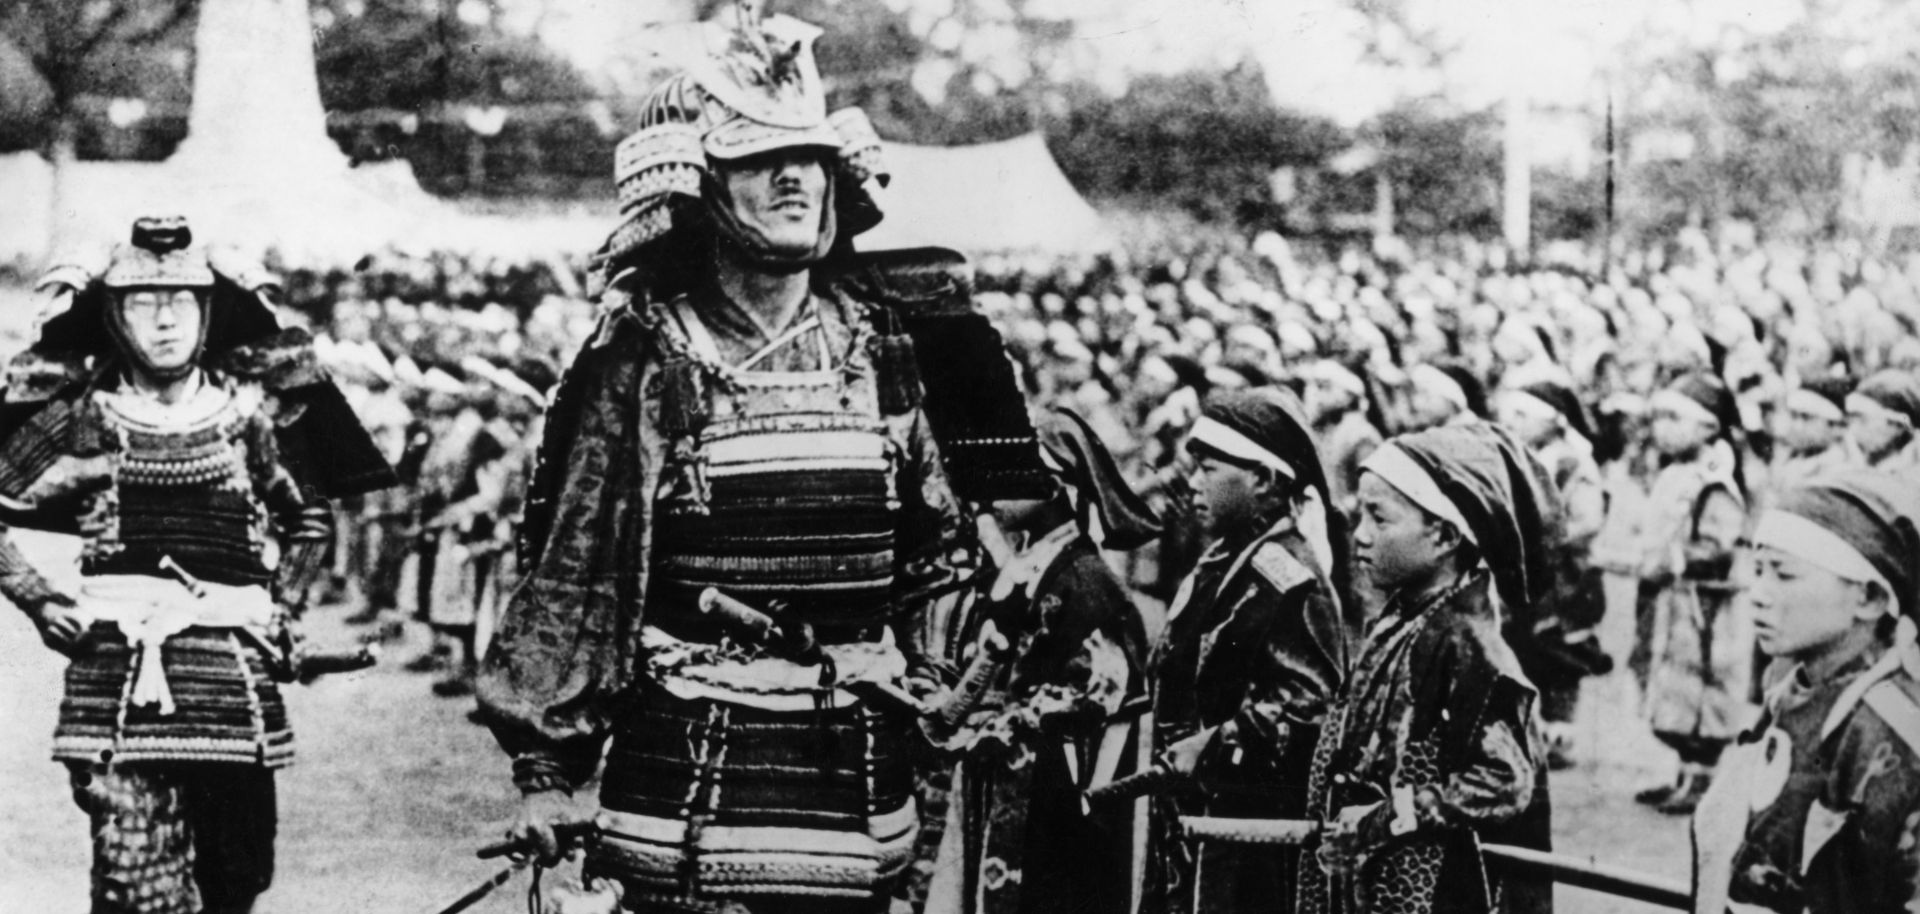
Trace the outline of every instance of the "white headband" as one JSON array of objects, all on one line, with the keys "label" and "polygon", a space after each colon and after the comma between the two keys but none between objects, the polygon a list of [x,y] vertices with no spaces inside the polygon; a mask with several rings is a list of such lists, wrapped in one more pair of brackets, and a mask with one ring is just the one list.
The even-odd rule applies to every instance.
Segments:
[{"label": "white headband", "polygon": [[1708,407],[1685,395],[1672,390],[1663,390],[1656,393],[1649,399],[1648,406],[1650,410],[1668,410],[1681,416],[1705,422],[1719,423],[1719,419]]},{"label": "white headband", "polygon": [[1845,422],[1846,414],[1840,405],[1825,397],[1803,388],[1797,388],[1788,392],[1784,399],[1784,406],[1789,409],[1832,422]]},{"label": "white headband", "polygon": [[1477,539],[1471,527],[1451,499],[1445,496],[1435,479],[1399,447],[1389,442],[1376,449],[1362,464],[1361,471],[1374,473],[1423,510],[1449,524],[1466,540],[1477,544]]},{"label": "white headband", "polygon": [[1849,394],[1846,400],[1846,406],[1849,413],[1859,413],[1889,421],[1907,428],[1912,428],[1912,421],[1906,414],[1890,408],[1871,397],[1859,393]]},{"label": "white headband", "polygon": [[1408,380],[1415,389],[1424,388],[1459,408],[1462,412],[1472,412],[1471,407],[1464,388],[1459,382],[1445,372],[1429,364],[1422,363],[1414,366],[1408,371]]},{"label": "white headband", "polygon": [[1272,468],[1289,480],[1297,479],[1298,475],[1294,468],[1284,460],[1239,432],[1209,417],[1203,416],[1196,421],[1190,434],[1190,441],[1201,443],[1234,459]]},{"label": "white headband", "polygon": [[1896,615],[1900,612],[1899,594],[1865,556],[1842,537],[1810,519],[1778,509],[1769,509],[1761,515],[1750,538],[1753,543],[1794,556],[1848,581],[1879,585],[1890,597],[1889,611]]}]

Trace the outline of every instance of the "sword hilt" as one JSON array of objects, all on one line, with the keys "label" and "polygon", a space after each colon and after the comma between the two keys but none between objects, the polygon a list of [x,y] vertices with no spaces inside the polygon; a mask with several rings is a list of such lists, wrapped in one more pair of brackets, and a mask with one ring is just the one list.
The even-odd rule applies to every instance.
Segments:
[{"label": "sword hilt", "polygon": [[766,643],[775,639],[778,627],[773,617],[758,609],[727,595],[712,587],[707,587],[699,595],[695,604],[700,611],[712,617],[731,631],[754,643]]},{"label": "sword hilt", "polygon": [[197,599],[204,599],[207,593],[204,584],[180,565],[171,555],[163,555],[158,563],[158,568],[172,575]]},{"label": "sword hilt", "polygon": [[1170,767],[1157,764],[1146,770],[1120,778],[1086,791],[1086,798],[1090,804],[1110,803],[1135,799],[1161,792],[1168,786],[1182,779],[1182,775]]},{"label": "sword hilt", "polygon": [[979,643],[980,647],[951,695],[936,711],[940,723],[950,729],[956,727],[982,704],[999,675],[1009,661],[1010,646],[1006,639],[990,627],[983,633]]},{"label": "sword hilt", "polygon": [[[569,846],[581,842],[597,833],[597,825],[591,821],[556,824],[552,826],[556,841],[564,849]],[[504,840],[483,846],[475,854],[480,859],[492,859],[531,850],[524,841]]]}]

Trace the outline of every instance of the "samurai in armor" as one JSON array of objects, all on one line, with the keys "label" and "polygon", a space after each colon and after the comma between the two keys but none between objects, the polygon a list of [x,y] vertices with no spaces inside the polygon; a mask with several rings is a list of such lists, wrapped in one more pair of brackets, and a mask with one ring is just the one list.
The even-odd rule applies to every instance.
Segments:
[{"label": "samurai in armor", "polygon": [[301,676],[302,647],[291,631],[327,546],[330,498],[357,495],[391,483],[391,475],[340,393],[319,370],[306,333],[279,330],[273,312],[242,274],[216,271],[179,219],[142,219],[99,279],[80,268],[59,268],[46,280],[70,305],[45,323],[39,341],[12,364],[4,405],[5,438],[0,447],[0,490],[10,522],[79,535],[81,583],[74,595],[57,590],[0,537],[0,590],[33,618],[47,644],[70,658],[52,755],[71,770],[75,799],[92,820],[94,912],[245,912],[272,881],[276,771],[292,761],[295,747],[279,685]]},{"label": "samurai in armor", "polygon": [[1058,410],[1041,427],[1042,456],[1058,483],[1052,498],[1001,502],[996,512],[1007,534],[1023,542],[1003,560],[966,633],[985,652],[996,635],[1008,643],[990,694],[943,742],[960,757],[951,789],[943,844],[925,910],[958,914],[1129,910],[1132,880],[1130,808],[1088,810],[1081,799],[1083,789],[1131,773],[1138,753],[1137,712],[1144,709],[1147,638],[1141,614],[1101,550],[1129,550],[1147,544],[1160,531],[1157,516],[1129,486],[1091,426],[1071,411]]},{"label": "samurai in armor", "polygon": [[899,688],[921,657],[905,624],[925,597],[964,582],[975,538],[950,486],[925,412],[911,343],[882,308],[842,281],[854,256],[849,240],[879,219],[863,181],[876,175],[878,140],[857,110],[828,117],[810,46],[818,29],[785,17],[760,18],[746,3],[731,30],[708,25],[709,53],[663,83],[645,105],[643,128],[618,146],[616,172],[624,219],[597,257],[606,277],[602,322],[555,391],[521,530],[521,579],[482,665],[476,693],[525,798],[510,837],[552,852],[555,826],[582,818],[569,796],[607,756],[586,873],[623,886],[623,904],[636,911],[881,912],[908,863],[918,826],[910,754],[920,737],[916,714],[868,700],[875,686]]},{"label": "samurai in armor", "polygon": [[1504,614],[1535,599],[1547,572],[1547,519],[1527,453],[1485,423],[1446,426],[1389,440],[1363,465],[1356,561],[1368,567],[1388,598],[1332,711],[1313,760],[1307,818],[1326,824],[1314,846],[1319,866],[1303,864],[1297,910],[1306,914],[1384,914],[1396,912],[1550,911],[1550,885],[1488,874],[1479,847],[1486,840],[1545,849],[1550,837],[1537,694],[1499,631]]},{"label": "samurai in armor", "polygon": [[1179,815],[1298,818],[1305,812],[1307,777],[1322,720],[1347,670],[1347,637],[1337,588],[1331,576],[1344,535],[1329,519],[1328,484],[1304,411],[1296,399],[1272,388],[1214,395],[1205,406],[1187,444],[1198,465],[1192,485],[1212,542],[1174,598],[1164,633],[1153,654],[1156,767],[1175,776],[1170,793],[1155,798],[1142,911],[1201,914],[1261,909],[1291,895],[1298,852],[1289,848],[1189,843],[1178,822]]},{"label": "samurai in armor", "polygon": [[1754,522],[1745,596],[1756,609],[1759,647],[1771,656],[1763,717],[1726,753],[1718,776],[1694,815],[1696,910],[1745,914],[1891,914],[1920,908],[1920,656],[1915,646],[1913,614],[1920,595],[1920,494],[1912,478],[1853,468],[1784,492]]}]

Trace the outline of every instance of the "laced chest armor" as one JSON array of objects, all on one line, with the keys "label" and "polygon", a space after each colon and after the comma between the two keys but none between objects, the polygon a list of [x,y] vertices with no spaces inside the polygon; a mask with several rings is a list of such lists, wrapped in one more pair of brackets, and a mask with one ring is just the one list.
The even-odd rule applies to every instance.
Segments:
[{"label": "laced chest armor", "polygon": [[195,577],[237,586],[269,581],[274,560],[269,513],[255,489],[251,465],[258,456],[249,439],[263,400],[257,388],[240,385],[209,392],[216,404],[179,418],[161,416],[124,394],[101,392],[93,398],[106,433],[117,441],[107,485],[93,494],[82,523],[84,571],[90,574],[164,574],[159,563],[168,556]]},{"label": "laced chest armor", "polygon": [[[690,614],[699,591],[710,586],[786,617],[823,626],[860,626],[879,621],[893,585],[896,518],[900,505],[895,482],[901,459],[882,415],[873,372],[858,329],[845,349],[834,346],[819,311],[738,365],[724,365],[714,341],[683,300],[672,310],[699,368],[683,373],[700,381],[668,384],[670,398],[691,398],[694,402],[666,406],[701,416],[696,426],[675,437],[657,496],[653,545],[655,607],[670,616]],[[756,367],[785,346],[807,347],[823,368],[806,371],[763,371]]]}]

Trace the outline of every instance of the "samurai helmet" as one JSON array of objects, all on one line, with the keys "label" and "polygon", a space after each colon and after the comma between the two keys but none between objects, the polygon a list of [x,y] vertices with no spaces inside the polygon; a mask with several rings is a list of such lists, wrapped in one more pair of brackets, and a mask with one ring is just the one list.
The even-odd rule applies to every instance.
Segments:
[{"label": "samurai helmet", "polygon": [[739,0],[720,22],[702,24],[703,46],[684,67],[653,90],[642,111],[641,128],[618,144],[614,172],[622,220],[595,257],[600,264],[611,264],[699,218],[702,200],[716,193],[710,174],[711,164],[732,162],[781,149],[815,149],[829,159],[830,203],[822,231],[849,238],[879,223],[879,209],[862,185],[870,178],[887,183],[879,138],[862,110],[850,107],[830,114],[811,48],[821,29],[785,16],[765,16],[761,0]]}]

